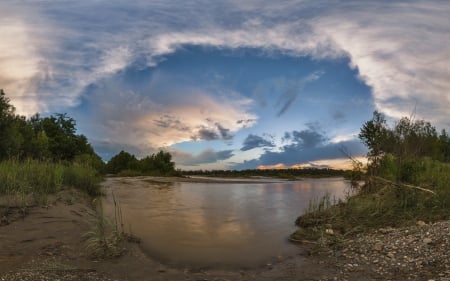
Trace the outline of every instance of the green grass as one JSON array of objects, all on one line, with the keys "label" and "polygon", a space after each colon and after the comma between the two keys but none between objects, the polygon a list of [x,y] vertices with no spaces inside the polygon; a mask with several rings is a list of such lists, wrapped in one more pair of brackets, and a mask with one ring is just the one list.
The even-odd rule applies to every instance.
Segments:
[{"label": "green grass", "polygon": [[77,164],[65,164],[32,160],[20,161],[10,160],[0,162],[0,195],[8,195],[15,196],[19,195],[26,196],[24,195],[42,196],[56,193],[64,187],[69,186],[77,188],[90,195],[96,195],[100,194],[100,184],[101,178],[94,169],[88,166]]},{"label": "green grass", "polygon": [[395,227],[413,224],[420,220],[431,222],[450,218],[450,164],[423,158],[412,161],[404,161],[401,171],[405,174],[397,173],[397,168],[394,163],[384,163],[391,169],[381,172],[380,176],[391,181],[396,173],[409,181],[404,183],[425,188],[435,193],[424,191],[405,185],[380,181],[373,177],[368,179],[366,183],[356,195],[350,197],[344,202],[333,202],[330,197],[325,197],[318,201],[311,203],[309,209],[295,221],[299,229],[291,235],[292,240],[318,240],[322,238],[326,229],[333,229],[335,236],[329,241],[331,245],[337,237],[342,239],[354,234],[389,226]]}]

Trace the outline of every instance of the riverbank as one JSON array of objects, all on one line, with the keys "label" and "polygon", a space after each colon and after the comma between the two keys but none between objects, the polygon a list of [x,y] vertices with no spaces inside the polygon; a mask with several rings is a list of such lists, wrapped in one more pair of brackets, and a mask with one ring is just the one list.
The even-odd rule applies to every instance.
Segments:
[{"label": "riverbank", "polygon": [[198,269],[183,267],[177,268],[169,267],[145,255],[139,244],[127,242],[123,244],[124,251],[120,257],[102,260],[93,260],[86,254],[81,236],[89,230],[89,199],[78,191],[68,189],[60,192],[48,200],[47,206],[24,209],[12,208],[7,214],[3,211],[0,229],[0,280],[172,280],[176,281],[195,280],[260,280],[264,281],[277,280],[450,280],[449,256],[450,250],[450,222],[446,221],[430,224],[422,222],[410,227],[380,229],[348,239],[342,242],[339,250],[321,252],[308,255],[308,251],[312,251],[315,245],[305,245],[304,251],[289,259],[255,269],[223,270],[208,268]]}]

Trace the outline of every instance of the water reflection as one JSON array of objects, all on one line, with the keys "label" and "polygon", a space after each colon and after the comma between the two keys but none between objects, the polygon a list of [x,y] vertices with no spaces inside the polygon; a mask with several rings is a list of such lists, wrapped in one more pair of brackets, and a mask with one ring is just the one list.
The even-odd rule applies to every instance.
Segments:
[{"label": "water reflection", "polygon": [[113,192],[120,204],[126,229],[141,238],[143,247],[148,254],[170,264],[203,267],[213,266],[232,267],[249,267],[256,266],[298,253],[298,247],[287,242],[287,236],[295,230],[294,221],[308,206],[309,200],[328,192],[337,198],[344,198],[348,182],[341,179],[315,179],[291,182],[251,183],[168,183],[161,184],[140,179],[124,179],[110,178],[105,184],[110,187],[104,201],[105,211],[111,214],[113,206],[111,192]]}]

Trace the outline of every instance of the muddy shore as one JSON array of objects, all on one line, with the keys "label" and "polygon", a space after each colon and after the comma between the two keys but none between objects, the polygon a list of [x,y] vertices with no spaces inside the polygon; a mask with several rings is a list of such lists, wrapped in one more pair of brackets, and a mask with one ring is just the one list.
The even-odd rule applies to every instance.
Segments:
[{"label": "muddy shore", "polygon": [[94,260],[87,255],[83,245],[82,235],[91,229],[88,221],[89,199],[74,190],[66,190],[50,198],[45,207],[19,208],[1,209],[0,238],[0,280],[181,280],[202,280],[209,281],[242,280],[261,281],[278,280],[445,280],[450,280],[450,222],[442,222],[431,224],[420,222],[414,226],[396,229],[390,228],[382,229],[344,241],[339,250],[308,254],[315,245],[305,245],[304,250],[293,258],[255,269],[227,270],[219,270],[211,268],[197,269],[184,267],[176,268],[167,266],[145,255],[138,244],[125,241],[123,254],[119,257],[103,260]]}]

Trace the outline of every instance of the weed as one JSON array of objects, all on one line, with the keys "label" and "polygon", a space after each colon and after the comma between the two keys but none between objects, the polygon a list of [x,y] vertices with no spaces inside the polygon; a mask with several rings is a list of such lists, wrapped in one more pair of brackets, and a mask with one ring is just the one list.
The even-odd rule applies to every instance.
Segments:
[{"label": "weed", "polygon": [[103,209],[100,201],[99,205],[96,210],[89,213],[91,218],[90,217],[91,230],[87,232],[82,236],[85,240],[85,248],[90,256],[97,258],[103,258],[116,257],[121,255],[122,251],[121,243],[124,237],[122,231],[119,231],[117,224],[113,224],[109,219],[105,217],[103,213]]}]

